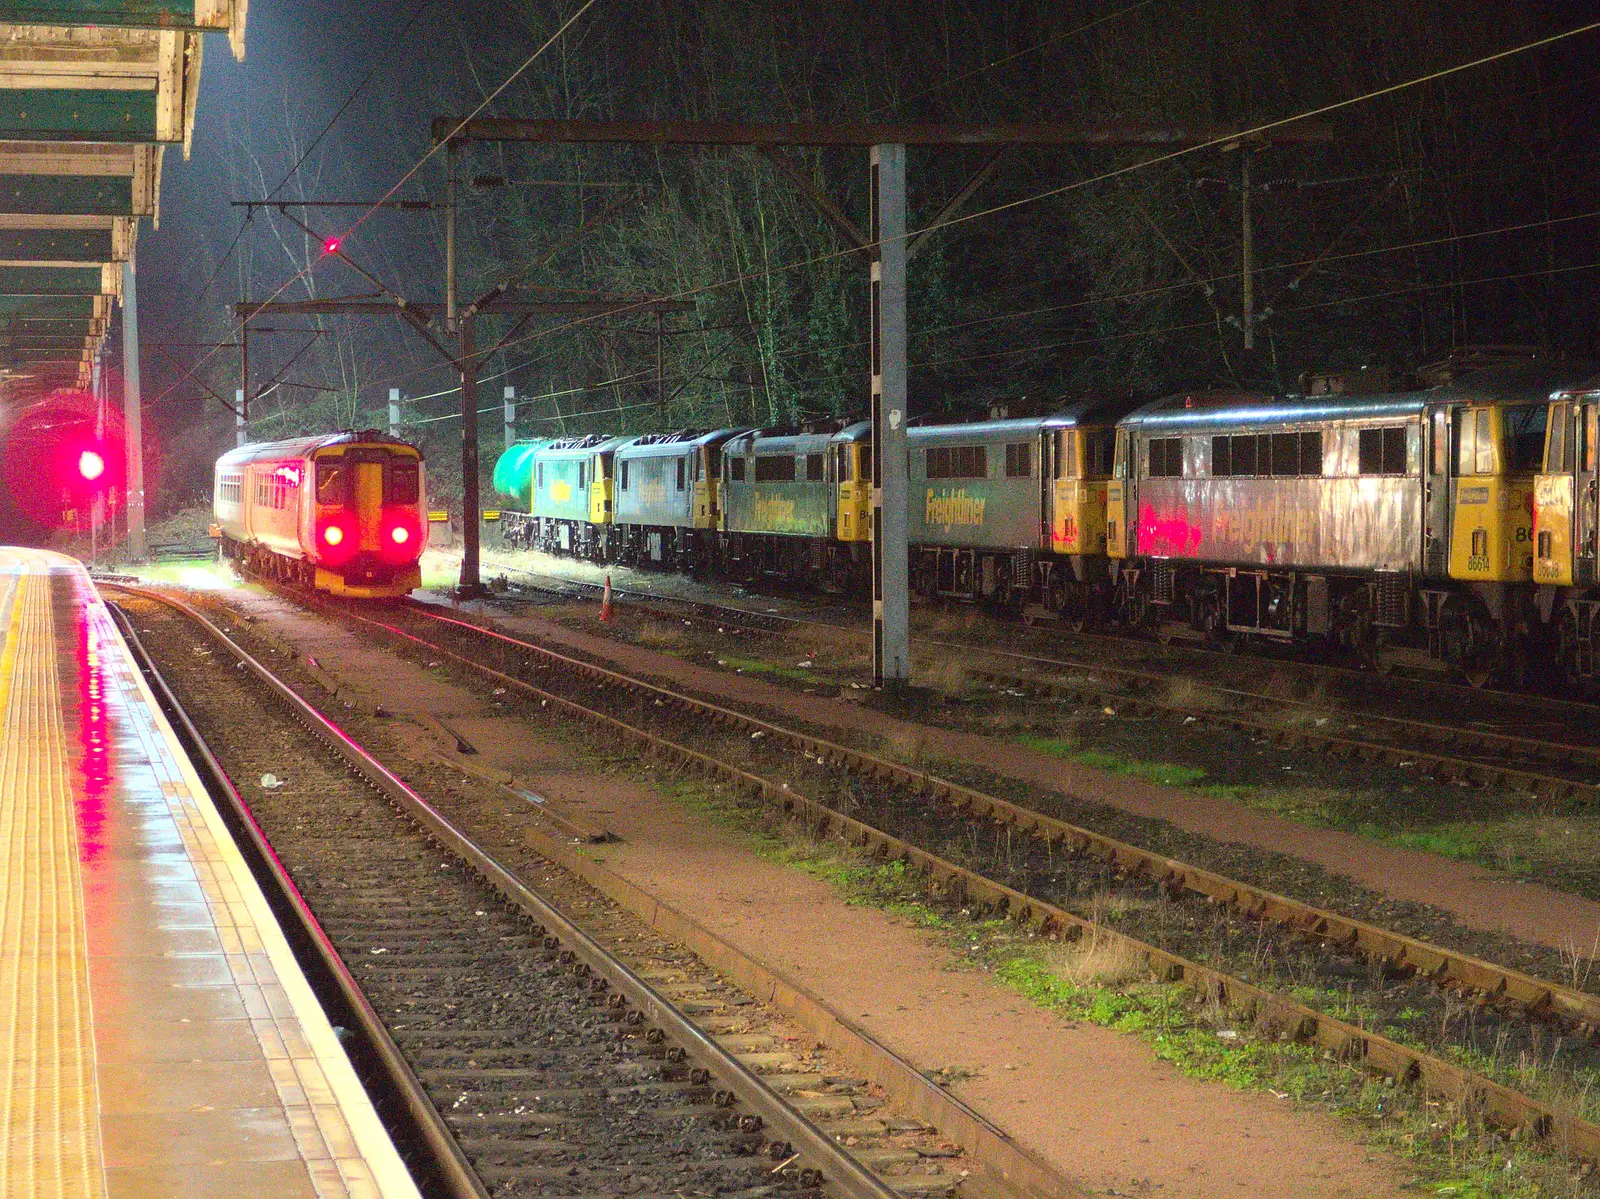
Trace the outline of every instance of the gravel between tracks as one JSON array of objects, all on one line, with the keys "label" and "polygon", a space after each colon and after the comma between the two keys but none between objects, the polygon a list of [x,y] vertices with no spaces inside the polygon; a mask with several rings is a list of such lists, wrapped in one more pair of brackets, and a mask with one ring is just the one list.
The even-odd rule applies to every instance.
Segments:
[{"label": "gravel between tracks", "polygon": [[[304,730],[257,685],[218,673],[212,654],[180,619],[133,604],[142,637],[232,776],[242,785],[270,840],[460,1140],[493,1194],[768,1194],[802,1189],[758,1155],[765,1142],[712,1101],[711,1089],[622,1020],[584,971],[565,963],[537,929],[452,858],[441,852],[331,757],[306,747]],[[289,759],[295,776],[279,789],[251,785]]]}]

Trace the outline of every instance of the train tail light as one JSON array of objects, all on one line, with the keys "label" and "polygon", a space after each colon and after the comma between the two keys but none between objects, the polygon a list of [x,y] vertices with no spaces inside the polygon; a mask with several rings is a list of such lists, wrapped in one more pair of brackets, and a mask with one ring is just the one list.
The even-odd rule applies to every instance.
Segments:
[{"label": "train tail light", "polygon": [[410,563],[420,557],[424,541],[417,512],[408,508],[391,508],[385,510],[380,527],[380,556],[387,562],[393,564]]}]

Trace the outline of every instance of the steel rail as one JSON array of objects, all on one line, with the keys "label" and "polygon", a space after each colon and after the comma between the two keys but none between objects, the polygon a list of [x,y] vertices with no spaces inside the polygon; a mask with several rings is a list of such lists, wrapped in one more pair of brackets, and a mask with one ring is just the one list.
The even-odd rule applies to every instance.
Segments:
[{"label": "steel rail", "polygon": [[[1381,760],[1397,767],[1414,767],[1418,772],[1445,780],[1460,779],[1486,785],[1490,783],[1520,784],[1539,797],[1554,799],[1576,798],[1590,803],[1600,799],[1600,784],[1473,758],[1461,758],[1420,747],[1351,736],[1347,733],[1289,726],[1243,714],[1162,700],[1154,697],[1113,693],[1090,683],[1037,675],[1017,675],[979,667],[967,670],[971,676],[993,683],[1030,686],[1058,695],[1063,693],[1145,712],[1190,716],[1200,721],[1258,735],[1282,745],[1314,747],[1333,754],[1365,760]],[[1445,726],[1370,713],[1361,715],[1361,720],[1445,731]],[[1326,715],[1339,710],[1321,709],[1292,700],[1280,700],[1278,705]],[[1095,666],[1085,668],[1132,675],[1135,671]],[[1522,739],[1489,732],[1482,737],[1517,741]],[[1229,694],[1231,690],[1198,683],[1215,694]],[[1477,732],[1461,731],[1461,739],[1477,738]],[[1264,702],[1266,696],[1250,696]]]},{"label": "steel rail", "polygon": [[[381,1064],[387,1085],[400,1097],[407,1115],[433,1157],[435,1168],[452,1199],[489,1199],[488,1190],[476,1174],[423,1087],[268,840],[250,808],[171,689],[124,611],[110,604],[124,638],[171,720],[175,721],[214,796],[222,798],[237,828],[242,829],[259,869],[253,873],[266,876],[279,902],[273,906],[290,914],[359,1027],[361,1035]],[[117,585],[133,594],[147,594]]]},{"label": "steel rail", "polygon": [[[1315,1042],[1340,1059],[1482,1112],[1494,1125],[1547,1140],[1581,1160],[1600,1161],[1600,1127],[1441,1057],[1339,1019],[1264,988],[1123,934],[939,857],[777,782],[650,732],[378,620],[341,609],[337,612],[440,655],[613,735],[620,734],[671,761],[723,780],[794,816],[815,834],[835,836],[891,860],[903,861],[926,878],[930,889],[960,903],[985,905],[1042,932],[1118,946],[1145,963],[1153,977],[1180,984],[1211,1001],[1243,1010],[1294,1039]],[[960,805],[966,810],[995,817],[1006,807],[1019,812],[1019,826],[1042,818],[977,792],[818,738],[811,737],[461,621],[434,615],[433,619],[509,643],[602,685],[651,694],[667,703],[708,717],[715,723],[759,730],[832,766],[848,765],[874,776],[923,785],[923,793],[950,798],[968,794],[987,806]],[[1081,836],[1060,839],[1090,851],[1098,844],[1126,851],[1133,856],[1101,855],[1129,871],[1148,859],[1171,868],[1161,880],[1181,887],[1189,878],[1211,878],[1228,890],[1227,899],[1247,911],[1246,897],[1268,894],[1054,821]],[[1336,925],[1304,927],[1287,920],[1322,940],[1337,940]],[[1326,912],[1317,915],[1388,937],[1397,936]],[[1449,962],[1472,961],[1412,942]],[[1552,986],[1532,980],[1552,1002]],[[1291,900],[1281,901],[1297,910],[1317,912]],[[1499,976],[1511,973],[1482,962]]]},{"label": "steel rail", "polygon": [[[666,703],[763,736],[814,756],[828,765],[846,766],[872,777],[887,778],[924,796],[946,802],[969,816],[995,821],[1073,851],[1090,854],[1125,872],[1142,875],[1176,892],[1186,891],[1233,907],[1254,918],[1276,922],[1315,939],[1366,953],[1399,970],[1413,970],[1443,985],[1456,985],[1534,1013],[1558,1016],[1587,1034],[1600,1029],[1600,997],[1435,945],[1244,883],[1093,831],[914,768],[737,711],[477,625],[418,608],[412,609],[428,619],[535,654],[552,667],[582,675],[600,684],[645,692]],[[374,618],[340,609],[341,615],[412,641],[473,668],[486,669],[469,658]],[[514,677],[495,672],[501,681]]]},{"label": "steel rail", "polygon": [[793,1144],[825,1181],[852,1199],[899,1199],[898,1194],[854,1159],[643,979],[481,848],[437,810],[205,616],[184,602],[154,591],[114,583],[114,588],[164,605],[186,616],[287,704],[296,716],[355,771],[437,842],[476,870],[498,893],[562,941],[586,965],[620,993],[754,1113]]},{"label": "steel rail", "polygon": [[[1047,677],[1040,673],[1009,675],[980,668],[969,672],[990,682],[1023,682],[1053,690],[1178,715],[1191,715],[1206,722],[1265,736],[1279,744],[1306,745],[1364,760],[1381,760],[1397,767],[1404,763],[1436,778],[1522,785],[1541,798],[1600,801],[1600,782],[1541,772],[1521,765],[1459,756],[1417,744],[1401,745],[1314,728],[1294,728],[1245,714],[1139,696],[1106,694],[1092,684]],[[1600,770],[1600,747],[1451,725],[1365,710],[1359,719],[1432,744],[1464,745],[1526,756],[1550,764],[1585,762]],[[651,604],[672,604],[713,614],[720,622],[773,633],[786,627],[816,625],[863,636],[868,629],[842,627],[797,616],[757,612],[729,605],[613,587],[614,597],[635,602],[638,610],[669,618],[673,615]],[[1039,655],[985,645],[913,635],[912,643],[1021,663],[1039,669],[1092,671],[1139,683],[1167,686],[1171,677],[1150,670],[1102,662]],[[1279,709],[1291,709],[1315,716],[1346,716],[1345,709],[1266,695],[1226,684],[1190,680],[1209,695],[1250,704],[1269,703]],[[598,591],[601,586],[585,580],[560,580],[586,592]],[[561,578],[520,571],[530,577]],[[534,590],[556,591],[532,584]]]}]

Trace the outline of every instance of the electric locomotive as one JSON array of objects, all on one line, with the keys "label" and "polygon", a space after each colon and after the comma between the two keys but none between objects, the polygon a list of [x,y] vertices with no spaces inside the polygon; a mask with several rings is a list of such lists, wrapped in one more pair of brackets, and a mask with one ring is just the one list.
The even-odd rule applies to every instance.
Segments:
[{"label": "electric locomotive", "polygon": [[334,594],[366,598],[403,596],[421,584],[419,562],[427,532],[422,455],[415,447],[372,429],[242,446],[220,457],[214,467],[213,530],[223,554],[254,574]]},{"label": "electric locomotive", "polygon": [[[1171,636],[1185,630],[1216,645],[1236,638],[1337,643],[1373,664],[1449,669],[1476,684],[1521,678],[1557,597],[1551,593],[1541,614],[1534,586],[1535,476],[1542,470],[1551,398],[1593,372],[1578,363],[1538,359],[1476,371],[1431,389],[1370,395],[1274,396],[1196,392],[1158,400],[1120,422],[1107,507],[1108,542],[1127,618]],[[1550,505],[1547,569],[1557,583],[1556,505]]]}]

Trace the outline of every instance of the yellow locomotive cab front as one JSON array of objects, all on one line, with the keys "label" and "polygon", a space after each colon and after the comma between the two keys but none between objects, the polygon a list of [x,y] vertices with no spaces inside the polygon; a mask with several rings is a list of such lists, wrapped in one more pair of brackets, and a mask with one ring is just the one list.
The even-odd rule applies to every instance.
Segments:
[{"label": "yellow locomotive cab front", "polygon": [[1530,435],[1542,445],[1544,410],[1540,405],[1466,407],[1455,412],[1456,472],[1453,489],[1449,565],[1449,576],[1456,580],[1482,582],[1528,582],[1534,577],[1533,514],[1537,452],[1527,452]]}]

